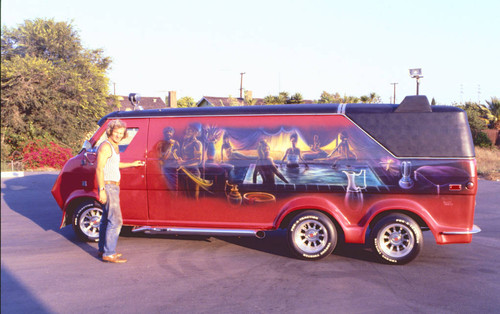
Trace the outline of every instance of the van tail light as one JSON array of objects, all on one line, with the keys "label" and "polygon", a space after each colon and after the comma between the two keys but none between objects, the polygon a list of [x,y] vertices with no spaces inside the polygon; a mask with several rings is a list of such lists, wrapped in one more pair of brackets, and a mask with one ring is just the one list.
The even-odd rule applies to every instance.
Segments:
[{"label": "van tail light", "polygon": [[450,184],[449,186],[449,190],[452,191],[461,191],[462,189],[462,185],[460,184]]}]

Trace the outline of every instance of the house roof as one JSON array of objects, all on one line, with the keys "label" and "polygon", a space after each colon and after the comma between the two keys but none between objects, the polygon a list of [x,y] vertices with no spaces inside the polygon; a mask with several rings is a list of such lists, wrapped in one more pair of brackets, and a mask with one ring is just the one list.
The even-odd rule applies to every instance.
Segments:
[{"label": "house roof", "polygon": [[[139,104],[139,105],[143,107],[143,109],[158,109],[167,108],[167,106],[161,97],[141,97]],[[124,111],[133,110],[134,108],[130,101],[129,102],[128,96],[117,96],[119,101],[120,101],[121,106],[120,108],[114,107],[112,108],[114,112],[115,110]]]},{"label": "house roof", "polygon": [[[208,102],[211,105],[217,107],[227,107],[231,106],[231,101],[236,102],[241,106],[248,105],[243,98],[239,98],[219,97],[203,96],[201,100],[196,104],[196,106],[200,106],[203,102],[204,101]],[[264,105],[264,99],[260,98],[253,98],[254,102],[255,100],[255,105]]]}]

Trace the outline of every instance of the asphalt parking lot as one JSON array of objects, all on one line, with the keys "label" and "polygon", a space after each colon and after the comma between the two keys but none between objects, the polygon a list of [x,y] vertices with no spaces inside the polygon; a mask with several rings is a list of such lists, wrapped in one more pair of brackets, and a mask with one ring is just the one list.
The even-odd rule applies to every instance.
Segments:
[{"label": "asphalt parking lot", "polygon": [[380,264],[373,259],[370,250],[361,245],[345,245],[323,260],[315,262],[297,260],[289,256],[282,231],[270,232],[265,239],[247,238],[153,236],[139,235],[119,237],[118,248],[130,262],[120,265],[103,263],[96,257],[97,243],[78,243],[71,227],[60,229],[61,211],[49,193],[58,173],[28,173],[23,178],[2,178],[1,215],[1,307],[2,313],[201,313],[371,313],[394,312],[429,313],[498,313],[500,306],[500,182],[480,180],[475,222],[482,230],[470,244],[437,245],[429,231],[425,233],[424,247],[419,257],[409,265],[395,266]]}]

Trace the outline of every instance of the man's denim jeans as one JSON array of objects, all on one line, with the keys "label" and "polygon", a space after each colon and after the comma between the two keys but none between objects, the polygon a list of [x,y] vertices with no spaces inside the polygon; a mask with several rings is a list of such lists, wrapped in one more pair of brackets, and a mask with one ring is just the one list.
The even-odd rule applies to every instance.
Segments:
[{"label": "man's denim jeans", "polygon": [[107,202],[103,209],[103,213],[100,224],[99,237],[99,251],[103,253],[104,256],[109,256],[115,254],[118,239],[122,225],[122,214],[121,212],[119,195],[120,191],[120,187],[116,185],[110,185],[105,185],[105,189],[107,196]]}]

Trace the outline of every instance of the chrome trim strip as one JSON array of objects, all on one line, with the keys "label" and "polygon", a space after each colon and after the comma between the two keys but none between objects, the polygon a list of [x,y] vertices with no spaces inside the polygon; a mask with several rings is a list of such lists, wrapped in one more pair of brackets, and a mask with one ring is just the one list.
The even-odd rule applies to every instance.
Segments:
[{"label": "chrome trim strip", "polygon": [[461,235],[476,234],[480,232],[481,232],[481,230],[477,225],[473,225],[473,226],[472,230],[466,231],[451,231],[447,232],[447,231],[442,232],[442,234],[447,235]]},{"label": "chrome trim strip", "polygon": [[149,234],[166,234],[189,235],[200,235],[223,236],[254,236],[261,239],[265,237],[264,231],[260,230],[233,229],[220,229],[198,228],[176,228],[166,227],[164,228],[160,227],[142,226],[142,227],[133,228],[132,232],[143,232]]}]

